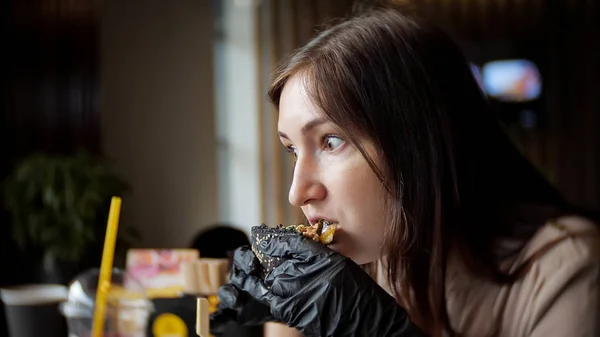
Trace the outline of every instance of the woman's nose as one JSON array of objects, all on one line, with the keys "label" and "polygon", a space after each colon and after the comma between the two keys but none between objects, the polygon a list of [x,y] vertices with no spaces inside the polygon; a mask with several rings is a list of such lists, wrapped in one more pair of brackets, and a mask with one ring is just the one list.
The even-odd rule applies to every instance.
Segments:
[{"label": "woman's nose", "polygon": [[300,157],[296,162],[294,169],[292,182],[289,193],[289,201],[293,206],[300,207],[325,198],[326,194],[326,189],[322,182],[320,181],[318,171],[318,164],[313,161],[307,160],[300,160]]}]

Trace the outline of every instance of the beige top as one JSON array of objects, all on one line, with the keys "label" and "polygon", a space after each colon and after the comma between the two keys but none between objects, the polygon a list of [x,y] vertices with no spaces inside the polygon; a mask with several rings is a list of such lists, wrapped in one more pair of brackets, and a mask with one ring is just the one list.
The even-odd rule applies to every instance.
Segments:
[{"label": "beige top", "polygon": [[[513,284],[502,286],[474,278],[467,273],[459,260],[451,257],[448,264],[446,289],[447,308],[452,326],[459,337],[551,337],[600,337],[600,227],[583,218],[575,217],[564,217],[541,228],[518,255],[505,263],[502,267],[512,271],[527,264],[527,271],[521,279]],[[275,327],[267,329],[266,336],[292,337],[302,335],[295,332],[285,332]],[[378,282],[389,291],[383,274],[378,272]]]}]

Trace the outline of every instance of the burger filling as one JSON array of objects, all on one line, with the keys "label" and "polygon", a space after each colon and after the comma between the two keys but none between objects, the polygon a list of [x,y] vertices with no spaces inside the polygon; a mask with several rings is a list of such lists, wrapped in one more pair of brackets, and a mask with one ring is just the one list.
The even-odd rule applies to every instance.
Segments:
[{"label": "burger filling", "polygon": [[292,230],[302,234],[306,237],[326,245],[331,243],[333,239],[336,229],[336,225],[327,221],[323,220],[318,220],[318,222],[312,225],[306,225],[302,224],[286,226],[285,227],[281,226],[280,228],[287,230]]}]

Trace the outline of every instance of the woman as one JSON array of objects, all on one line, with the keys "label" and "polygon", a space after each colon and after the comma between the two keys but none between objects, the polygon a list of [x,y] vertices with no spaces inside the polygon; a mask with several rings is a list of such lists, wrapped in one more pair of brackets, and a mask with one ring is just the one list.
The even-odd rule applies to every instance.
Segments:
[{"label": "woman", "polygon": [[335,243],[327,248],[300,236],[272,238],[262,249],[264,254],[283,257],[288,260],[261,279],[257,259],[248,248],[236,251],[231,282],[220,290],[221,310],[214,316],[213,324],[232,319],[244,324],[256,324],[271,320],[282,322],[310,336],[559,336],[599,336],[600,229],[590,220],[577,214],[539,173],[519,154],[488,112],[486,101],[458,47],[441,30],[392,8],[378,7],[326,29],[279,67],[268,95],[279,110],[278,131],[282,143],[296,159],[289,199],[292,204],[301,208],[311,224],[321,218],[338,223]]}]

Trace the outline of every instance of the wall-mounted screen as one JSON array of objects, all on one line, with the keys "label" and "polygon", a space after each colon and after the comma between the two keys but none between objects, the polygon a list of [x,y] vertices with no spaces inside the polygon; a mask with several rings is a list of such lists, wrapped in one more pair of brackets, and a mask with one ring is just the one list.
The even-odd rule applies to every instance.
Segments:
[{"label": "wall-mounted screen", "polygon": [[533,62],[523,59],[514,59],[512,60],[497,60],[489,62],[483,65],[482,70],[482,80],[485,92],[490,96],[502,101],[511,102],[524,102],[534,100],[540,96],[542,89],[542,82],[540,73],[538,68]]}]

